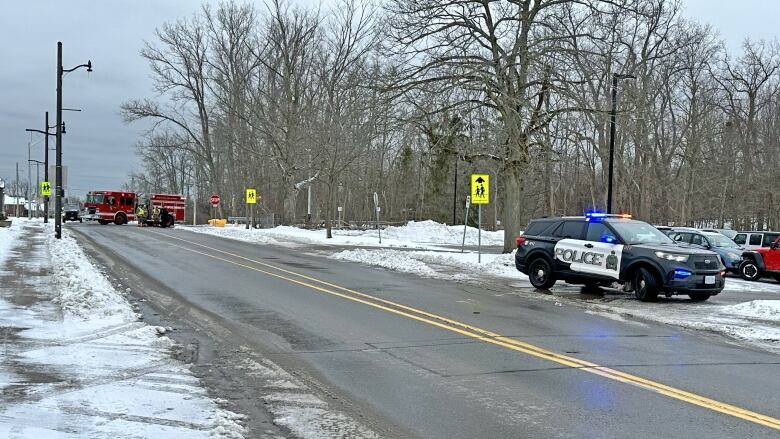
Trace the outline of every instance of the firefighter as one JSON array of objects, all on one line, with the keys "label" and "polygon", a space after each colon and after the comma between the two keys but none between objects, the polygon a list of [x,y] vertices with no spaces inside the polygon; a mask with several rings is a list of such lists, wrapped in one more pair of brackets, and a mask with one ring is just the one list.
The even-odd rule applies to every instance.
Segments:
[{"label": "firefighter", "polygon": [[137,208],[136,217],[137,215],[137,224],[140,228],[141,227],[145,226],[147,214],[145,206],[143,204],[139,204]]},{"label": "firefighter", "polygon": [[161,211],[159,206],[154,206],[152,212],[152,220],[154,224],[158,224],[160,220],[160,217]]}]

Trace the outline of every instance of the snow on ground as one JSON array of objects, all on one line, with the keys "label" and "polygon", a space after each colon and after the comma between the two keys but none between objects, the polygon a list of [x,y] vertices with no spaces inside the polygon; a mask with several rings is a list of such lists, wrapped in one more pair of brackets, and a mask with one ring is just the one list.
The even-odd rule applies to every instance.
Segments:
[{"label": "snow on ground", "polygon": [[5,335],[4,349],[0,356],[0,386],[4,394],[0,406],[0,437],[29,438],[57,437],[62,438],[158,438],[243,438],[242,416],[223,409],[212,399],[186,366],[171,356],[172,341],[163,335],[167,328],[152,327],[140,321],[127,301],[90,262],[65,228],[62,241],[53,239],[52,227],[41,222],[14,219],[11,229],[0,229],[0,327]]},{"label": "snow on ground", "polygon": [[[325,229],[311,230],[287,226],[278,226],[271,229],[246,229],[244,225],[227,225],[223,228],[207,226],[181,226],[177,228],[195,232],[208,234],[250,242],[269,244],[280,244],[286,242],[340,246],[358,246],[391,247],[422,249],[427,248],[441,248],[435,245],[462,245],[464,226],[450,226],[429,220],[417,222],[412,221],[403,226],[392,226],[382,230],[382,245],[379,244],[379,232],[375,230],[343,230],[333,229],[333,238],[327,239]],[[483,231],[481,235],[482,245],[503,245],[503,231]],[[465,245],[478,245],[478,229],[469,226],[466,230]]]}]

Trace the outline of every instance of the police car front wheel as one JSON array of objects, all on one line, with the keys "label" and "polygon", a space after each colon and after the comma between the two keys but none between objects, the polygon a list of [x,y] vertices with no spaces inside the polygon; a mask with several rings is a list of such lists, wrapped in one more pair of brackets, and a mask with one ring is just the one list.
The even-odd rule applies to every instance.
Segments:
[{"label": "police car front wheel", "polygon": [[538,289],[548,289],[554,285],[555,281],[554,273],[550,264],[546,259],[538,258],[531,262],[528,273],[531,284]]},{"label": "police car front wheel", "polygon": [[638,300],[648,302],[657,300],[658,293],[659,291],[657,278],[647,268],[641,267],[634,272],[633,285],[635,296]]}]

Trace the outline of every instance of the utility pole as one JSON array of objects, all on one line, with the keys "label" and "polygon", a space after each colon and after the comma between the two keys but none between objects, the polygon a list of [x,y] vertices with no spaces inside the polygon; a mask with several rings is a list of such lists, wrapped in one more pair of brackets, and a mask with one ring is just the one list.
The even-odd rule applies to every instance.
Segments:
[{"label": "utility pole", "polygon": [[[49,153],[49,114],[47,110],[45,113],[45,119],[44,152],[44,180],[50,183],[48,172],[49,163],[48,159]],[[44,196],[44,223],[48,223],[49,209],[49,196]]]},{"label": "utility pole", "polygon": [[28,210],[28,219],[32,219],[32,206],[30,201],[31,181],[31,144],[28,140],[28,185],[27,190],[25,196],[27,200]]},{"label": "utility pole", "polygon": [[62,42],[57,42],[57,81],[56,94],[57,98],[56,117],[56,165],[55,208],[54,216],[55,218],[55,239],[61,239],[61,216],[63,191],[62,170],[62,136],[63,132],[62,119],[62,79],[63,73],[74,71],[81,67],[86,67],[88,72],[92,71],[91,61],[85,64],[79,65],[71,69],[63,69],[62,62]]},{"label": "utility pole", "polygon": [[15,217],[19,218],[19,173],[18,162],[16,162],[16,176],[14,193],[15,199]]},{"label": "utility pole", "polygon": [[56,147],[55,158],[56,162],[55,169],[56,174],[55,193],[55,209],[54,213],[55,225],[55,239],[61,239],[61,207],[62,185],[62,134],[61,130],[62,118],[62,76],[63,72],[62,61],[62,42],[57,42],[57,69],[56,92]]}]

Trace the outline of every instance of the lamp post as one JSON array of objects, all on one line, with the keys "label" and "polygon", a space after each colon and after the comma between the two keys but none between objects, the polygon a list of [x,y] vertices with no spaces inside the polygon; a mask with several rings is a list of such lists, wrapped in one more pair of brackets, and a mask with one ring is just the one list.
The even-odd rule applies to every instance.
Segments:
[{"label": "lamp post", "polygon": [[608,183],[607,206],[607,212],[608,214],[612,213],[613,187],[614,163],[614,147],[616,127],[617,97],[617,88],[619,79],[636,79],[636,75],[626,74],[621,74],[613,73],[612,78],[612,104],[610,116],[610,134],[609,157]]},{"label": "lamp post", "polygon": [[82,64],[70,69],[64,69],[62,65],[62,42],[57,42],[57,72],[56,93],[57,97],[56,110],[56,164],[55,207],[54,218],[55,216],[55,239],[61,239],[61,212],[63,191],[62,182],[62,135],[63,131],[62,126],[62,78],[64,73],[74,71],[82,67],[86,67],[88,72],[92,72],[92,65],[90,60],[86,64]]}]

